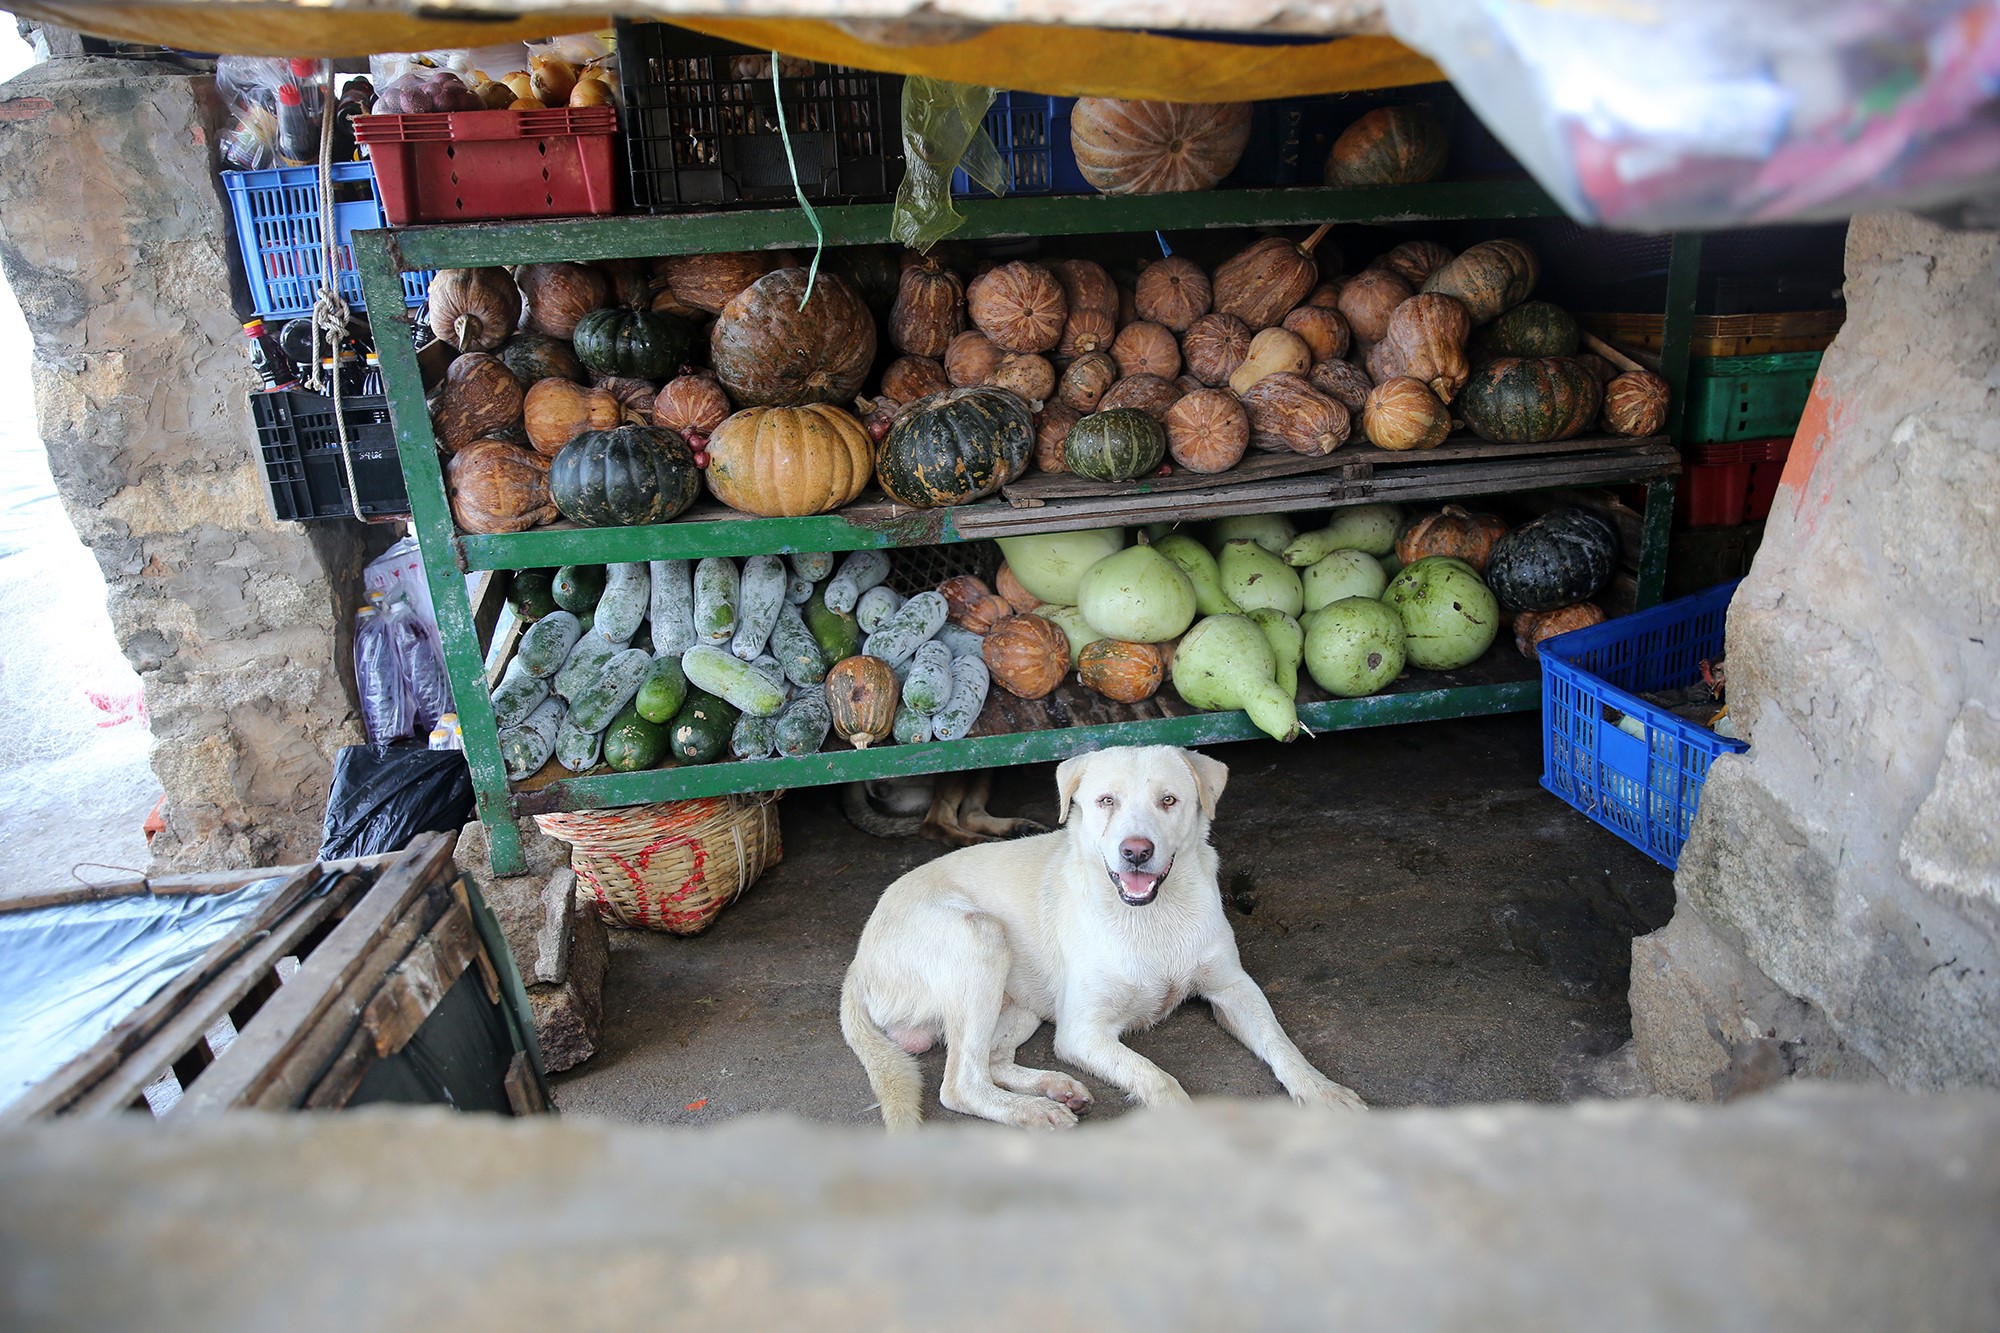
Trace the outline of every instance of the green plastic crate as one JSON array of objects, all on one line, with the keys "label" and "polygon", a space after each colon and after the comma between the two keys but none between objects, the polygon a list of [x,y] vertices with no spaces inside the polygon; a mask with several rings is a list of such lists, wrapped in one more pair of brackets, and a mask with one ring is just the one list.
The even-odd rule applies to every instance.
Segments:
[{"label": "green plastic crate", "polygon": [[1715,443],[1792,435],[1807,405],[1823,352],[1809,351],[1754,356],[1696,359],[1689,363],[1684,439],[1687,444]]}]

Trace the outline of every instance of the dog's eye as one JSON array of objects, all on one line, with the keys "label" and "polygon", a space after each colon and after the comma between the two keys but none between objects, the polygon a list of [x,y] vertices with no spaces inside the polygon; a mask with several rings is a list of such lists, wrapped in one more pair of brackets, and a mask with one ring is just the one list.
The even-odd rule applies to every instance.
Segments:
[{"label": "dog's eye", "polygon": [[1115,797],[1108,793],[1100,796],[1097,800],[1097,805],[1103,808],[1111,808],[1115,806],[1116,802]]},{"label": "dog's eye", "polygon": [[1162,796],[1159,804],[1164,808],[1170,808],[1177,804],[1177,797],[1170,793]]}]

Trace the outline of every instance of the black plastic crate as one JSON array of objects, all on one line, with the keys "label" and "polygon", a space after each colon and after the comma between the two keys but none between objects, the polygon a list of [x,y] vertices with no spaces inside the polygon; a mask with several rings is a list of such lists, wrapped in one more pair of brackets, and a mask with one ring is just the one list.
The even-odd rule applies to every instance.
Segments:
[{"label": "black plastic crate", "polygon": [[[620,20],[616,26],[625,136],[633,206],[651,212],[724,204],[786,202],[796,197],[778,119],[779,94],[770,78],[769,54],[666,24]],[[810,74],[779,77],[783,109],[804,197],[810,200],[879,201],[891,197],[900,185],[905,165],[901,125],[902,77],[813,62]]]},{"label": "black plastic crate", "polygon": [[[251,403],[274,514],[278,519],[298,521],[352,517],[346,471],[340,450],[333,400],[307,391],[282,390],[253,393]],[[361,513],[368,517],[409,514],[410,508],[386,399],[378,395],[356,395],[343,399]]]}]

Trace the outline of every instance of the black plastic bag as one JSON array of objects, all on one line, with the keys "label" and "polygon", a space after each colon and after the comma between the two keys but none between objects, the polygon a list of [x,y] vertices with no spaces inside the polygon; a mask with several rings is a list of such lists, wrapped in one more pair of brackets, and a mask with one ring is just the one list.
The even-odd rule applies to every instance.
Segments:
[{"label": "black plastic bag", "polygon": [[456,832],[470,819],[474,809],[474,795],[463,751],[432,750],[407,744],[345,746],[337,756],[318,858],[327,861],[403,850],[416,835],[427,831]]}]

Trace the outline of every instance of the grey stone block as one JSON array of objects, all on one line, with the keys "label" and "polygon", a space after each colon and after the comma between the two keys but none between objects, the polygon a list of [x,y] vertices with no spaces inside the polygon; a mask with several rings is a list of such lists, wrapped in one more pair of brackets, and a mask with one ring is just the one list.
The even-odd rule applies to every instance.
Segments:
[{"label": "grey stone block", "polygon": [[600,1047],[603,1016],[602,990],[610,956],[606,928],[589,903],[575,901],[572,892],[569,919],[570,942],[562,981],[528,986],[528,996],[545,1068],[551,1073],[571,1069],[593,1055]]}]

